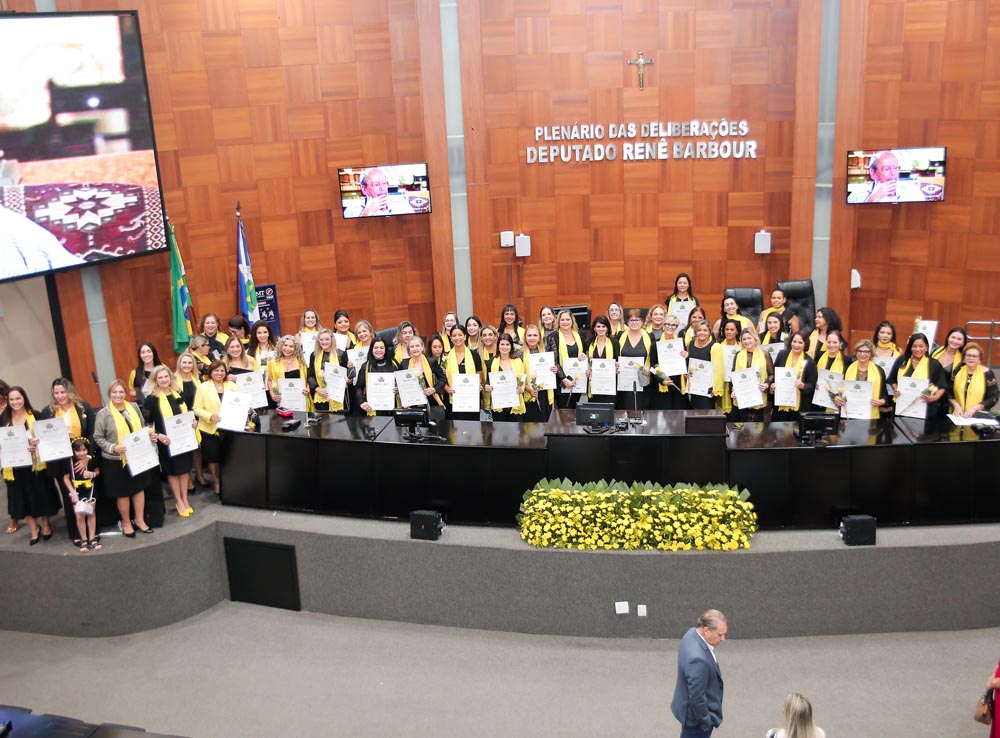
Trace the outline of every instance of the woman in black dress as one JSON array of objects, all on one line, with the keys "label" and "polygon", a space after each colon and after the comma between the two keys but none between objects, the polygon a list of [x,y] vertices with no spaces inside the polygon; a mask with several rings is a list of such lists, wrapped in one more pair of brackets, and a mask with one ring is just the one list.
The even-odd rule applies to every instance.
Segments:
[{"label": "woman in black dress", "polygon": [[347,383],[343,397],[330,397],[326,382],[326,369],[327,365],[347,368],[347,352],[337,349],[333,331],[324,327],[318,332],[315,348],[308,362],[307,377],[307,384],[313,396],[313,402],[316,412],[327,413],[344,413],[349,404],[347,398],[349,397],[352,371],[348,370]]},{"label": "woman in black dress", "polygon": [[550,373],[554,383],[558,374],[558,368],[552,361],[550,366],[536,366],[533,372],[530,358],[530,354],[545,353],[541,343],[541,331],[537,325],[532,324],[525,327],[525,333],[524,356],[530,376],[534,377],[534,381],[529,381],[528,393],[530,397],[526,399],[526,407],[525,422],[547,422],[555,402],[555,389],[539,389],[538,384],[539,375],[544,372]]},{"label": "woman in black dress", "polygon": [[634,308],[628,311],[626,317],[627,330],[619,339],[619,374],[624,360],[639,361],[639,376],[635,387],[627,391],[619,391],[617,395],[616,408],[633,410],[646,408],[646,396],[643,389],[649,382],[651,360],[653,353],[653,344],[651,336],[643,329],[643,320],[641,311]]},{"label": "woman in black dress", "polygon": [[134,400],[141,408],[145,395],[144,389],[147,385],[152,369],[161,364],[156,348],[151,342],[143,342],[138,349],[138,364],[129,374],[127,386],[129,399]]},{"label": "woman in black dress", "polygon": [[[87,442],[88,446],[92,443],[95,415],[90,405],[77,394],[72,382],[64,378],[58,378],[52,382],[50,404],[38,412],[38,419],[62,418],[68,429],[71,441],[81,439]],[[62,483],[63,477],[70,473],[72,457],[48,462],[45,471],[59,491],[65,511],[68,537],[78,549],[82,542],[78,532],[76,516],[68,495],[68,491]],[[82,474],[86,469],[86,464],[77,464],[76,472]]]},{"label": "woman in black dress", "polygon": [[901,393],[899,386],[906,378],[925,379],[929,381],[928,390],[921,394],[918,400],[927,404],[926,419],[932,419],[945,414],[948,406],[947,393],[949,382],[948,376],[938,361],[929,356],[929,341],[923,333],[914,333],[910,338],[904,352],[896,361],[886,380],[892,388],[892,393],[897,402],[896,413],[906,409],[898,407],[898,399]]},{"label": "woman in black dress", "polygon": [[[592,363],[594,359],[612,360],[617,361],[618,355],[618,346],[613,338],[611,320],[606,316],[597,316],[593,321],[592,329],[594,336],[587,350],[587,355],[590,362],[588,366],[588,379],[591,375]],[[588,392],[590,402],[615,404],[617,398],[615,394],[595,394]]]},{"label": "woman in black dress", "polygon": [[[689,369],[692,361],[700,361],[710,365],[712,361],[712,347],[715,343],[712,335],[710,323],[704,319],[700,319],[693,326],[692,340],[688,341],[687,346]],[[694,409],[700,409],[711,410],[715,408],[716,402],[710,387],[708,395],[690,393],[691,389],[690,372],[687,382],[690,406]]]},{"label": "woman in black dress", "polygon": [[[186,351],[178,356],[175,371],[175,375],[183,400],[189,409],[193,409],[197,390],[202,381],[197,371],[197,361],[193,354]],[[200,448],[195,451],[193,456],[194,478],[201,487],[207,487],[208,484],[204,476],[204,463]],[[189,478],[188,483],[189,493],[194,491],[194,481]]]},{"label": "woman in black dress", "polygon": [[[809,339],[808,334],[801,330],[792,334],[789,340],[789,348],[780,352],[774,362],[775,377],[782,372],[789,371],[793,373],[797,394],[797,401],[795,405],[775,406],[772,421],[799,421],[801,410],[810,408],[817,379],[816,365],[806,351]],[[776,388],[776,383],[772,383],[771,388],[772,394]]]},{"label": "woman in black dress", "polygon": [[[686,373],[669,376],[659,372],[651,377],[651,388],[650,409],[667,409],[676,410],[689,408],[686,393]],[[686,358],[686,352],[683,341],[680,335],[680,320],[675,314],[667,314],[663,323],[663,330],[658,341],[666,341],[679,340],[681,344],[681,355]],[[657,354],[655,360],[658,370],[660,358]],[[656,342],[653,346],[656,355]]]},{"label": "woman in black dress", "polygon": [[574,378],[566,375],[564,369],[567,360],[585,357],[585,350],[578,329],[575,318],[570,310],[560,310],[557,319],[557,329],[555,341],[555,348],[559,370],[557,377],[561,390],[558,394],[557,401],[560,408],[575,408],[580,394],[574,391],[570,391],[574,386]]},{"label": "woman in black dress", "polygon": [[219,316],[215,313],[207,313],[201,316],[198,329],[198,334],[203,336],[208,339],[209,351],[209,356],[213,359],[219,359],[224,358],[225,352],[225,343],[228,339],[228,335],[220,331],[221,322]]},{"label": "woman in black dress", "polygon": [[26,519],[31,530],[30,545],[35,545],[41,540],[49,540],[52,536],[49,518],[59,511],[60,498],[44,471],[46,465],[39,461],[37,454],[39,441],[32,436],[35,417],[30,401],[23,388],[12,385],[8,391],[8,404],[0,418],[0,427],[23,427],[28,435],[28,446],[32,453],[32,465],[20,467],[3,467],[2,474],[7,486],[9,516],[14,520]]},{"label": "woman in black dress", "polygon": [[479,354],[466,345],[467,340],[466,329],[460,324],[456,323],[451,329],[450,340],[453,349],[446,355],[444,365],[447,382],[445,389],[448,399],[448,405],[447,409],[450,417],[457,420],[471,420],[478,421],[480,417],[480,412],[455,412],[452,408],[452,396],[458,375],[476,375],[481,377],[483,367]]},{"label": "woman in black dress", "polygon": [[367,389],[372,379],[372,375],[389,375],[385,379],[389,382],[395,383],[392,374],[398,368],[389,353],[389,349],[384,339],[375,336],[370,343],[368,359],[363,366],[354,387],[355,397],[357,406],[368,416],[380,415],[385,416],[392,416],[392,410],[375,410],[368,401],[367,394]]},{"label": "woman in black dress", "polygon": [[[188,517],[195,512],[188,500],[188,476],[193,466],[193,452],[187,452],[175,455],[170,454],[169,447],[171,440],[167,432],[167,423],[175,416],[188,412],[189,407],[184,401],[177,383],[171,371],[165,366],[161,365],[153,369],[152,376],[152,389],[150,395],[146,397],[144,404],[147,416],[153,421],[154,427],[152,439],[157,444],[161,470],[167,478],[168,484],[175,501],[175,509],[180,517]],[[239,343],[239,338],[233,337],[229,340]],[[192,419],[191,427],[196,427],[197,422]]]},{"label": "woman in black dress", "polygon": [[[154,531],[145,521],[145,495],[144,488],[150,474],[158,474],[158,470],[132,476],[127,467],[126,447],[121,443],[124,437],[145,427],[138,405],[126,401],[126,386],[120,379],[116,379],[108,387],[109,404],[98,412],[95,422],[94,440],[102,455],[102,477],[106,494],[115,499],[121,519],[123,536],[135,538],[137,530],[148,534]],[[130,507],[134,509],[134,522],[130,514]]]}]

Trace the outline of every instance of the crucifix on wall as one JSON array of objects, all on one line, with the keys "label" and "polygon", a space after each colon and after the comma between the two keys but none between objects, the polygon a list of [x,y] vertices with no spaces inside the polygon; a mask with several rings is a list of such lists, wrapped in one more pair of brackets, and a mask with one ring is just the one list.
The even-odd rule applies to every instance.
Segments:
[{"label": "crucifix on wall", "polygon": [[627,60],[627,64],[637,66],[638,71],[639,87],[640,90],[644,89],[644,82],[645,66],[654,64],[654,60],[645,58],[643,52],[639,50],[637,59],[631,59]]}]

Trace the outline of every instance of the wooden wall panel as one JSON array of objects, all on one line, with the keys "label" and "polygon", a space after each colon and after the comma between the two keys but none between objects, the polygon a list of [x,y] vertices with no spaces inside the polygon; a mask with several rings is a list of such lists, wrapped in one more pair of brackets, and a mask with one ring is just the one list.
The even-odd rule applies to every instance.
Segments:
[{"label": "wooden wall panel", "polygon": [[[180,242],[196,312],[217,312],[225,320],[237,310],[234,208],[240,200],[256,282],[277,284],[284,330],[294,331],[307,304],[329,323],[336,308],[349,308],[353,320],[368,318],[380,328],[408,317],[426,332],[455,303],[438,4],[427,0],[143,0],[128,5],[139,9],[165,199]],[[116,366],[120,373],[135,363],[136,343],[150,339],[171,362],[168,261],[164,255],[101,268]],[[397,162],[428,161],[434,207],[431,215],[360,223],[345,222],[340,213],[337,167]],[[78,275],[59,277],[60,294],[71,340],[71,365],[86,375],[93,366]],[[59,0],[58,10],[102,10],[119,8],[117,0]]]},{"label": "wooden wall panel", "polygon": [[[800,122],[799,111],[815,93],[818,64],[818,29],[800,30],[798,3],[782,1],[700,3],[616,2],[541,2],[480,0],[459,5],[475,311],[493,316],[509,298],[505,267],[511,255],[498,246],[499,230],[523,231],[532,237],[532,256],[514,260],[521,290],[512,297],[533,319],[542,304],[621,301],[647,306],[670,292],[677,271],[692,272],[696,293],[709,304],[717,304],[726,285],[768,285],[789,275],[793,205],[792,164],[797,152],[810,147],[802,159],[815,162],[815,101]],[[620,155],[613,161],[527,164],[525,147],[535,145],[535,127],[573,124],[678,121],[694,119],[748,120],[759,148],[756,160],[688,159],[668,160],[622,161],[621,144],[641,136],[615,139]],[[799,212],[797,235],[811,242],[813,173],[802,169]],[[776,249],[767,258],[753,255],[753,233],[763,227],[772,232]],[[645,90],[639,90],[636,70],[625,63],[640,49],[655,63],[645,71]],[[796,63],[815,66],[800,83]],[[816,47],[800,54],[802,39]],[[818,10],[806,16],[818,26]]]},{"label": "wooden wall panel", "polygon": [[[853,333],[866,334],[883,318],[894,322],[904,341],[916,314],[937,319],[943,328],[1000,317],[1000,295],[997,291],[995,240],[1000,228],[1000,179],[1000,152],[996,143],[1000,60],[995,41],[1000,29],[994,3],[984,0],[944,0],[940,2],[851,0],[843,5],[835,166],[830,301],[846,318]],[[942,203],[874,206],[862,209],[844,204],[843,155],[851,148],[884,148],[892,147],[948,146],[946,201]],[[851,266],[861,271],[862,288],[850,291],[847,286]]]}]

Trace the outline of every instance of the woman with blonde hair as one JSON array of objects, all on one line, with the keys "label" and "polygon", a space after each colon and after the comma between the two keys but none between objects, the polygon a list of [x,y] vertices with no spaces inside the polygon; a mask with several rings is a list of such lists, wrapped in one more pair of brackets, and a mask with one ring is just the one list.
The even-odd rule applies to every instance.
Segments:
[{"label": "woman with blonde hair", "polygon": [[766,738],[825,738],[825,732],[814,724],[811,703],[801,694],[793,692],[786,697],[783,708],[784,722],[783,727],[771,730],[767,733]]},{"label": "woman with blonde hair", "polygon": [[[175,509],[180,517],[188,517],[195,512],[188,499],[188,478],[193,466],[193,451],[172,455],[168,448],[171,441],[168,431],[168,424],[173,417],[187,413],[189,409],[181,393],[182,390],[170,369],[163,365],[157,365],[153,370],[150,377],[152,386],[150,393],[144,400],[145,415],[153,421],[154,425],[152,440],[157,446],[161,469],[167,478],[169,486],[175,502]],[[243,348],[238,337],[229,338],[230,343],[234,342]],[[192,425],[196,426],[196,421],[192,421]]]}]

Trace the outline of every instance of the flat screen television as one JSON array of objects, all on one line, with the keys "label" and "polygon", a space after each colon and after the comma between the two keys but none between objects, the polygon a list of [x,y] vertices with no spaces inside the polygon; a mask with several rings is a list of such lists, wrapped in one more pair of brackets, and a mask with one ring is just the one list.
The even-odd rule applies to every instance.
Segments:
[{"label": "flat screen television", "polygon": [[405,215],[431,212],[431,202],[429,186],[428,167],[426,163],[403,164],[340,168],[338,172],[344,219]]},{"label": "flat screen television", "polygon": [[945,194],[945,179],[946,147],[923,147],[919,148],[898,148],[871,150],[853,150],[848,152],[847,171],[847,203],[852,204],[894,204],[912,202],[930,202],[943,201]]},{"label": "flat screen television", "polygon": [[95,13],[52,13],[0,15],[0,282],[165,250],[167,239],[137,11]]}]

